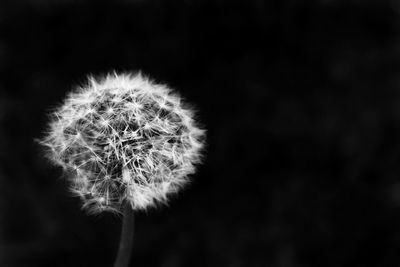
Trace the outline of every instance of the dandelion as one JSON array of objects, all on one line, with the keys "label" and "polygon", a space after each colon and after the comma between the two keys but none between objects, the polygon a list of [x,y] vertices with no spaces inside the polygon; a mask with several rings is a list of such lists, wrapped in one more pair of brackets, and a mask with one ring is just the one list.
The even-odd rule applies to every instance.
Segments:
[{"label": "dandelion", "polygon": [[129,233],[124,233],[126,224],[133,224],[133,210],[143,210],[158,203],[166,202],[169,194],[176,192],[188,181],[188,176],[195,172],[195,167],[201,160],[201,154],[204,143],[205,131],[198,126],[194,120],[194,112],[185,104],[180,96],[164,85],[157,84],[140,74],[123,74],[119,75],[114,73],[100,79],[89,78],[89,82],[68,95],[64,102],[53,114],[47,135],[39,142],[47,148],[47,157],[54,163],[72,174],[69,178],[71,190],[83,199],[83,208],[90,213],[98,213],[108,211],[125,214],[120,249],[124,240]]}]

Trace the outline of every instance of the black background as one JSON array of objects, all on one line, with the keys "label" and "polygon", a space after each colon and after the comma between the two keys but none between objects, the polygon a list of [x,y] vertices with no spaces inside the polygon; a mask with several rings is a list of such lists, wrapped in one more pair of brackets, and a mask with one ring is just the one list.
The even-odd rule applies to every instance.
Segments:
[{"label": "black background", "polygon": [[309,266],[400,266],[400,4],[396,1],[352,1],[326,0],[312,1],[268,0],[228,1],[89,1],[9,0],[0,2],[0,266],[112,266],[118,244],[121,219],[108,213],[97,216],[86,216],[79,199],[72,198],[60,169],[51,166],[43,157],[43,151],[33,140],[43,136],[48,120],[47,115],[75,85],[85,83],[87,74],[101,75],[111,71],[142,71],[160,82],[167,83],[197,107],[199,120],[208,130],[206,159],[187,187],[171,199],[169,205],[137,213],[132,266],[194,267],[213,266],[249,267],[256,266],[282,267]]}]

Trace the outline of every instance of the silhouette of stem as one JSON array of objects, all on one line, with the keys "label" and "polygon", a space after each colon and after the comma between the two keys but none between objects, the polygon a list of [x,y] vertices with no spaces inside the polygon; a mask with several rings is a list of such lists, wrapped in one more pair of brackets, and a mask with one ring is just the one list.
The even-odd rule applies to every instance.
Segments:
[{"label": "silhouette of stem", "polygon": [[124,203],[124,210],[120,241],[118,253],[116,260],[113,267],[128,267],[129,265],[132,248],[133,244],[134,230],[134,211],[128,203]]}]

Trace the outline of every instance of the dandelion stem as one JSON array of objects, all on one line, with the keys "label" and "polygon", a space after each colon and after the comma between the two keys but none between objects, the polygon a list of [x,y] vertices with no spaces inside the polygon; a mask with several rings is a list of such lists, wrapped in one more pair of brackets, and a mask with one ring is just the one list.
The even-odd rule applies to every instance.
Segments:
[{"label": "dandelion stem", "polygon": [[129,266],[131,252],[132,250],[134,231],[134,211],[129,203],[124,203],[124,210],[120,241],[118,253],[116,260],[113,267],[125,267]]}]

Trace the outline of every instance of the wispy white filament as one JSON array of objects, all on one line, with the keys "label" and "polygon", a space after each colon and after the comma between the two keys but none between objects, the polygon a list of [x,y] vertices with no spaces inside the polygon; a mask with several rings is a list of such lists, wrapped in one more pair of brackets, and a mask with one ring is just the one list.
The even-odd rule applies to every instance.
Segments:
[{"label": "wispy white filament", "polygon": [[68,95],[63,105],[54,112],[47,136],[40,142],[48,148],[48,156],[56,164],[73,173],[71,180],[71,189],[84,200],[84,208],[93,213],[105,210],[120,211],[123,202],[128,201],[134,209],[143,209],[166,200],[169,193],[175,192],[188,180],[187,176],[195,171],[195,164],[199,163],[204,142],[205,131],[197,126],[193,118],[193,111],[182,103],[181,97],[165,86],[156,84],[139,74],[113,74],[99,80],[90,78],[88,85]]}]

